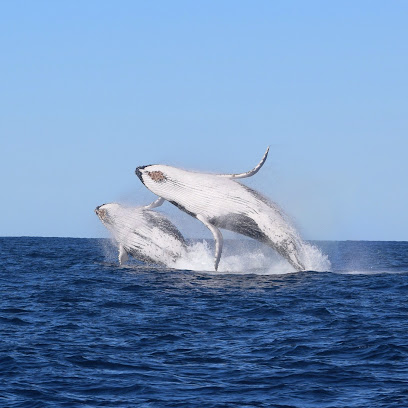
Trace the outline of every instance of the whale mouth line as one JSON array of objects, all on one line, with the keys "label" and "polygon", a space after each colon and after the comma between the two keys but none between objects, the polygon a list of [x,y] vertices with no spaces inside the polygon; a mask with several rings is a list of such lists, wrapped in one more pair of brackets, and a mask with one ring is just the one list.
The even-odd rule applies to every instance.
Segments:
[{"label": "whale mouth line", "polygon": [[143,170],[147,167],[151,166],[153,165],[142,165],[144,166],[139,166],[135,169],[135,173],[136,175],[140,180],[143,184],[145,184],[143,179],[143,175],[142,170]]},{"label": "whale mouth line", "polygon": [[143,176],[143,175],[141,171],[145,166],[140,166],[142,167],[137,167],[135,170],[136,177],[137,176],[140,180],[144,185]]}]

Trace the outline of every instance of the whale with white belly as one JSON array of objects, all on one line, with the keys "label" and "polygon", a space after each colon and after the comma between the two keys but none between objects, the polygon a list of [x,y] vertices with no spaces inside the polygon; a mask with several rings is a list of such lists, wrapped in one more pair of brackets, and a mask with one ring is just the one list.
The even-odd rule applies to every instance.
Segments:
[{"label": "whale with white belly", "polygon": [[145,207],[126,207],[116,203],[110,203],[99,206],[95,210],[97,215],[104,225],[112,234],[118,245],[119,253],[119,262],[121,265],[127,261],[129,255],[139,260],[144,262],[172,267],[179,258],[185,256],[186,252],[186,244],[182,235],[179,231],[163,214],[150,210]]},{"label": "whale with white belly", "polygon": [[215,270],[217,270],[221,255],[223,243],[223,238],[219,228],[227,229],[258,240],[272,247],[281,255],[297,270],[304,270],[301,252],[304,244],[296,230],[291,224],[286,216],[276,204],[268,200],[256,191],[234,180],[251,176],[258,172],[267,158],[269,147],[260,162],[252,171],[239,174],[208,174],[189,171],[165,165],[151,165],[138,167],[135,172],[142,182],[148,189],[160,197],[148,207],[157,207],[167,200],[183,211],[193,216],[209,228],[213,235],[216,243],[215,256]]}]

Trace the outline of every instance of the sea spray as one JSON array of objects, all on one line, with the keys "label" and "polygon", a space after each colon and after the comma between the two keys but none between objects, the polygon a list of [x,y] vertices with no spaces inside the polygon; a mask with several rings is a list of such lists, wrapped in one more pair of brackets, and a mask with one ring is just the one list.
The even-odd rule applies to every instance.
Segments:
[{"label": "sea spray", "polygon": [[[97,214],[103,223],[112,234],[111,242],[106,241],[104,251],[109,262],[117,262],[117,251],[121,245],[137,260],[173,269],[202,271],[213,272],[213,240],[190,241],[187,245],[177,228],[162,213],[146,210],[142,207],[127,207],[114,203],[98,207]],[[257,241],[248,239],[239,240],[226,240],[224,247],[224,254],[220,263],[218,273],[251,274],[280,274],[297,272],[286,260],[268,246],[262,244]],[[306,270],[319,271],[330,271],[330,262],[327,256],[323,254],[319,248],[303,241],[299,253]],[[116,246],[116,250],[111,249]]]},{"label": "sea spray", "polygon": [[[213,247],[207,240],[201,241],[195,241],[188,244],[185,256],[179,258],[173,265],[168,265],[177,269],[187,270],[204,271],[212,273],[252,274],[263,275],[284,274],[298,272],[287,261],[270,248],[253,240],[229,240],[225,243],[224,248],[225,252],[221,260],[218,271],[214,273],[213,266]],[[326,271],[330,271],[331,267],[330,262],[327,256],[323,254],[319,248],[306,242],[302,252],[308,270],[321,272]]]},{"label": "sea spray", "polygon": [[321,250],[316,246],[308,243],[304,243],[301,249],[302,257],[305,266],[305,270],[310,271],[322,272],[327,271],[331,271],[331,263],[327,255],[323,254]]}]

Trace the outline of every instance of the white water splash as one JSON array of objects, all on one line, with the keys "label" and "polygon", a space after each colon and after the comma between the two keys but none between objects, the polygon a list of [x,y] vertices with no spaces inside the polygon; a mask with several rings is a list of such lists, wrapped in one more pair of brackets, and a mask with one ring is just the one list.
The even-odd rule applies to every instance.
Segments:
[{"label": "white water splash", "polygon": [[[99,207],[98,214],[104,224],[112,234],[116,246],[122,245],[129,253],[139,260],[161,264],[168,268],[173,269],[203,271],[210,273],[252,274],[283,274],[296,272],[295,268],[286,260],[277,254],[273,249],[254,240],[230,241],[225,245],[218,272],[214,272],[214,248],[206,241],[192,242],[185,248],[182,241],[173,234],[177,233],[181,235],[175,226],[162,214],[139,207],[127,208],[115,203]],[[300,241],[298,255],[306,270],[315,271],[331,271],[331,266],[327,256],[323,254],[316,246]]]},{"label": "white water splash", "polygon": [[323,254],[319,248],[314,245],[308,243],[304,243],[301,249],[301,254],[304,264],[306,270],[311,271],[321,272],[326,271],[331,271],[331,263],[327,255]]},{"label": "white water splash", "polygon": [[217,272],[214,271],[214,251],[206,241],[192,243],[188,246],[186,256],[178,259],[175,264],[175,269],[187,269],[199,271],[205,271],[213,273],[255,273],[253,272],[267,269],[268,261],[264,254],[260,251],[249,252],[244,254],[230,255],[224,254],[222,258]]},{"label": "white water splash", "polygon": [[[251,274],[268,275],[293,273],[298,272],[287,261],[275,253],[267,247],[263,247],[259,245],[255,248],[251,245],[241,245],[237,254],[223,254],[218,270],[218,272],[214,272],[213,261],[214,263],[214,251],[206,241],[192,243],[188,246],[186,254],[175,262],[167,266],[177,269],[185,269],[199,271],[205,271],[211,273]],[[303,254],[307,270],[316,271],[331,271],[331,266],[327,256],[323,254],[317,247],[306,243],[303,249]]]}]

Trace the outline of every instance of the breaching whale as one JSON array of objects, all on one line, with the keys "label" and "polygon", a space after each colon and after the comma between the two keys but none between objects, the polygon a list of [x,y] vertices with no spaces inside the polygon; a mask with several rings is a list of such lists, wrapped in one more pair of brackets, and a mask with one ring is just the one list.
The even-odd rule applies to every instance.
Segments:
[{"label": "breaching whale", "polygon": [[279,207],[256,191],[234,180],[255,175],[263,165],[268,155],[269,147],[262,159],[255,168],[248,172],[237,174],[212,174],[193,172],[165,165],[152,165],[137,167],[135,172],[144,185],[159,198],[147,207],[154,208],[162,204],[166,200],[202,222],[212,233],[216,242],[214,267],[217,271],[222,251],[223,238],[219,228],[230,230],[260,241],[272,247],[281,255],[297,270],[304,270],[304,264],[301,259],[301,250],[303,246],[303,241],[287,217]]},{"label": "breaching whale", "polygon": [[95,212],[104,225],[112,234],[118,245],[119,253],[119,262],[121,265],[127,261],[129,254],[140,261],[172,267],[176,260],[185,255],[186,251],[186,244],[182,235],[179,231],[163,214],[150,210],[145,207],[126,207],[116,203],[109,203],[96,207]]}]

